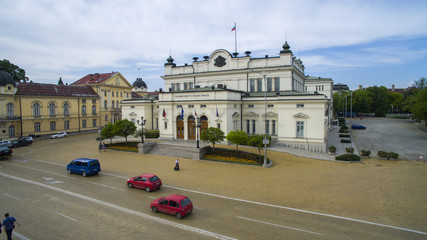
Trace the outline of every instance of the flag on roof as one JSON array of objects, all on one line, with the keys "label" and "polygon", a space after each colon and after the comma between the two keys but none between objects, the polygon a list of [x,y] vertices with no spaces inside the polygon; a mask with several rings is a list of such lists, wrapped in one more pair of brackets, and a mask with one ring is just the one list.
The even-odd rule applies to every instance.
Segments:
[{"label": "flag on roof", "polygon": [[231,31],[235,31],[236,29],[236,23],[231,30]]},{"label": "flag on roof", "polygon": [[166,113],[164,107],[163,110],[163,117],[166,117]]},{"label": "flag on roof", "polygon": [[194,109],[195,113],[196,118],[197,116],[196,109],[195,111]]},{"label": "flag on roof", "polygon": [[216,108],[216,116],[219,117],[218,108]]}]

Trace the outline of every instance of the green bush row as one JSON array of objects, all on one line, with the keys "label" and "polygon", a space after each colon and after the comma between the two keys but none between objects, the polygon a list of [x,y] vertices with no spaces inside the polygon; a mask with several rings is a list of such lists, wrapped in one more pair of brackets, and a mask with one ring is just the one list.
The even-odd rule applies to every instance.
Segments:
[{"label": "green bush row", "polygon": [[361,157],[355,154],[349,153],[347,154],[345,154],[338,156],[335,157],[336,160],[347,161],[360,161]]},{"label": "green bush row", "polygon": [[351,140],[349,139],[341,139],[341,143],[351,143]]},{"label": "green bush row", "polygon": [[341,129],[340,128],[339,133],[349,133],[349,130],[347,129]]},{"label": "green bush row", "polygon": [[350,138],[350,134],[339,134],[339,137],[342,138]]},{"label": "green bush row", "polygon": [[159,130],[150,130],[148,131],[144,131],[144,136],[147,138],[159,138],[160,134]]},{"label": "green bush row", "polygon": [[350,147],[351,148],[345,148],[346,152],[349,153],[354,153],[354,148]]},{"label": "green bush row", "polygon": [[361,150],[361,156],[369,157],[371,153],[371,151],[369,150]]},{"label": "green bush row", "polygon": [[387,158],[388,160],[392,158],[394,159],[398,159],[399,154],[392,152],[379,151],[378,150],[377,155],[382,158]]}]

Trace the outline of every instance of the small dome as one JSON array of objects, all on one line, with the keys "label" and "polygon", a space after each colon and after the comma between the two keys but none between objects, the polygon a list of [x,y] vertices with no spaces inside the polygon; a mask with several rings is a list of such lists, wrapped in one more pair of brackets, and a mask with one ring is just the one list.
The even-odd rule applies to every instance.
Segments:
[{"label": "small dome", "polygon": [[135,87],[138,88],[147,88],[147,87],[146,83],[141,79],[143,78],[137,78],[136,80],[132,85],[135,89]]},{"label": "small dome", "polygon": [[279,52],[282,53],[292,53],[292,50],[291,52],[290,47],[288,43],[287,42],[286,40],[282,47],[284,49]]},{"label": "small dome", "polygon": [[1,66],[0,69],[0,86],[5,86],[9,84],[14,85],[12,86],[16,87],[16,83],[7,71],[5,71]]}]

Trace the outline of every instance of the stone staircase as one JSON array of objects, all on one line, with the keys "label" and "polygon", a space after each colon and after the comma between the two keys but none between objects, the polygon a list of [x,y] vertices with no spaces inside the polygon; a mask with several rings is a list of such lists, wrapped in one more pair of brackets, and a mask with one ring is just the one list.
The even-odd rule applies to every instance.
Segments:
[{"label": "stone staircase", "polygon": [[[157,144],[153,147],[151,149],[148,153],[149,154],[165,156],[168,156],[180,158],[185,158],[194,159],[196,158],[194,154],[200,152],[198,151],[200,150],[196,149],[195,141],[194,144],[189,144],[188,142],[184,143],[184,145],[182,141],[165,141],[163,142],[157,142]],[[209,145],[201,144],[200,145],[200,149],[204,148]]]}]

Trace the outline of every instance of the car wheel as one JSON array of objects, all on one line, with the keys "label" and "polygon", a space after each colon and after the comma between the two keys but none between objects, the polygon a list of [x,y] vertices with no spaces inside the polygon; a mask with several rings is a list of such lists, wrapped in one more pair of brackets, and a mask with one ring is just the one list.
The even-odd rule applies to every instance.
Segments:
[{"label": "car wheel", "polygon": [[155,213],[159,212],[158,211],[156,207],[152,207],[152,211]]},{"label": "car wheel", "polygon": [[84,172],[82,173],[83,177],[86,177],[87,176],[86,172]]},{"label": "car wheel", "polygon": [[68,174],[71,174],[71,170],[69,169],[67,170]]},{"label": "car wheel", "polygon": [[128,187],[130,188],[134,188],[133,187],[132,183],[128,183]]},{"label": "car wheel", "polygon": [[150,192],[150,188],[148,187],[145,188],[146,192]]},{"label": "car wheel", "polygon": [[182,216],[178,211],[175,215],[177,219],[182,219]]}]

